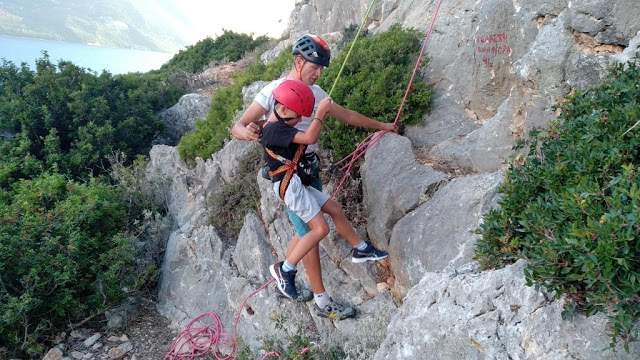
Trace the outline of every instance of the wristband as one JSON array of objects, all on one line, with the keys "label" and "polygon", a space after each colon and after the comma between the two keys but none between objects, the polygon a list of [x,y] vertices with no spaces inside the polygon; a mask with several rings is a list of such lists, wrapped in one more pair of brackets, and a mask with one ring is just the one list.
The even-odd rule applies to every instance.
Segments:
[{"label": "wristband", "polygon": [[317,120],[316,119],[320,121],[321,125],[323,121],[321,118],[315,117],[314,116],[313,120]]}]

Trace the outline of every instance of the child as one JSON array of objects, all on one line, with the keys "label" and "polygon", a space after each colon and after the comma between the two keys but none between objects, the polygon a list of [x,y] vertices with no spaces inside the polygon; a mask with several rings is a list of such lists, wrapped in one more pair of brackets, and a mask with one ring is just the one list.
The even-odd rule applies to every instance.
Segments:
[{"label": "child", "polygon": [[[309,225],[311,231],[302,237],[295,247],[289,251],[284,262],[279,262],[270,266],[270,273],[276,281],[279,290],[287,297],[295,299],[297,295],[295,284],[296,266],[301,259],[329,233],[329,226],[322,213],[328,213],[333,220],[339,233],[354,247],[352,261],[359,263],[371,260],[378,260],[386,258],[388,254],[375,248],[372,244],[361,240],[346,218],[339,204],[328,198],[325,194],[311,186],[304,186],[297,173],[299,161],[307,145],[316,143],[319,137],[323,121],[331,107],[332,101],[329,97],[320,102],[310,125],[305,133],[293,127],[301,121],[302,116],[308,117],[312,114],[315,101],[313,93],[306,83],[298,80],[285,80],[272,92],[276,102],[273,114],[265,124],[262,131],[260,143],[264,146],[274,190],[287,206]],[[333,310],[333,301],[327,296],[323,305],[316,303],[316,311],[319,316],[332,317],[338,315],[342,318],[355,316],[355,308],[350,314]]]}]

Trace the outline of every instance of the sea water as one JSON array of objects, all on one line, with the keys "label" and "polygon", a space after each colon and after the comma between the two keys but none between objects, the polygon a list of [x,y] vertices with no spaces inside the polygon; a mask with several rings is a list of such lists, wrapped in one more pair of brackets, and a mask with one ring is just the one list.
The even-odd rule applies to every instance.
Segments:
[{"label": "sea water", "polygon": [[160,52],[137,50],[132,49],[100,47],[76,43],[71,43],[14,36],[0,35],[0,58],[13,62],[17,67],[23,62],[28,64],[31,69],[35,69],[35,61],[43,56],[41,51],[47,51],[51,62],[57,64],[59,60],[70,61],[76,65],[100,73],[105,70],[113,74],[122,74],[132,72],[145,72],[159,68],[165,63],[172,58],[173,54]]}]

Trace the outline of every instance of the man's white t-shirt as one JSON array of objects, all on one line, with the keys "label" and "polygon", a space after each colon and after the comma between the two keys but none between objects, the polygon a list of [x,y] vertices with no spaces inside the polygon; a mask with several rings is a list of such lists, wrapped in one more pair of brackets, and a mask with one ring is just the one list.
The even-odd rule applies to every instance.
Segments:
[{"label": "man's white t-shirt", "polygon": [[[287,78],[283,78],[271,82],[264,87],[262,89],[256,96],[254,100],[262,106],[267,112],[261,120],[267,120],[273,112],[275,101],[272,94],[273,90]],[[306,131],[310,126],[314,115],[318,107],[319,102],[323,99],[328,97],[328,94],[320,87],[314,84],[315,85],[310,86],[315,98],[315,102],[313,111],[311,117],[302,117],[302,120],[294,127],[302,131]],[[307,152],[315,151],[317,147],[317,144],[312,144],[307,147]]]}]

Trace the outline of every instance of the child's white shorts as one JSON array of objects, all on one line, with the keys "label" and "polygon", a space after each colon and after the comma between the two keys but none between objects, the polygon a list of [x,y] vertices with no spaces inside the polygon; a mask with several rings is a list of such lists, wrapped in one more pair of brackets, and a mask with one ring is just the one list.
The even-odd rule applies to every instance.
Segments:
[{"label": "child's white shorts", "polygon": [[[312,219],[320,212],[321,208],[329,198],[324,193],[310,186],[303,186],[300,179],[295,173],[291,179],[284,198],[285,205],[297,215],[307,224]],[[280,181],[273,183],[273,189],[277,197],[280,198]]]}]

